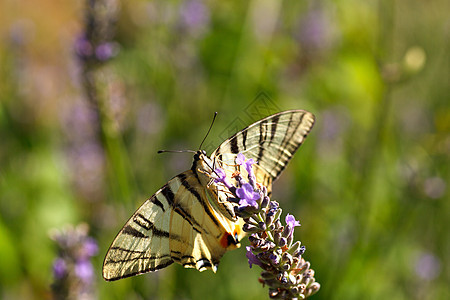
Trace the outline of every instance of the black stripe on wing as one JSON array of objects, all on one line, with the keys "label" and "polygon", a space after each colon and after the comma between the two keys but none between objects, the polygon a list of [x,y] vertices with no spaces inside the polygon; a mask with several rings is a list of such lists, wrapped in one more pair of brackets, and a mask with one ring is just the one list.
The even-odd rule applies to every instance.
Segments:
[{"label": "black stripe on wing", "polygon": [[[175,195],[172,190],[170,186],[170,182],[161,189],[161,193],[157,195],[157,197],[161,197],[163,196],[167,202],[173,209],[173,211],[180,215],[184,220],[188,222],[195,232],[202,233],[202,229],[204,231],[202,227],[189,212],[184,209],[178,202],[175,202]],[[181,175],[186,176],[183,172],[173,179],[175,180],[179,179]]]},{"label": "black stripe on wing", "polygon": [[[216,227],[220,228],[220,225],[218,221],[213,214],[213,213],[207,203],[205,203],[197,190],[188,182],[187,177],[183,172],[176,177],[181,180],[181,184],[190,192],[201,205],[206,214],[208,215],[210,219],[216,226]],[[199,185],[201,184],[199,180],[200,179],[198,179]],[[197,171],[193,171],[195,175]],[[197,175],[196,178],[197,178],[199,177]]]},{"label": "black stripe on wing", "polygon": [[302,110],[284,111],[283,112],[270,116],[252,124],[242,130],[231,137],[223,143],[213,152],[212,157],[218,160],[223,158],[227,164],[234,164],[235,153],[243,153],[247,159],[253,158],[261,169],[275,180],[286,166],[289,161],[311,129],[314,123],[314,116],[310,113]]}]

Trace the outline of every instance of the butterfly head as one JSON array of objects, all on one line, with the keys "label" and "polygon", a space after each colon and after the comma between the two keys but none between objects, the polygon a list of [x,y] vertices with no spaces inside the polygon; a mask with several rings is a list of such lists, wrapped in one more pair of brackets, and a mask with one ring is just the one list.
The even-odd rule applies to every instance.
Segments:
[{"label": "butterfly head", "polygon": [[[198,150],[195,154],[194,156],[194,160],[193,165],[191,169],[195,172],[199,171],[201,173],[206,174],[210,174],[214,173],[214,165],[212,160],[207,156],[206,151],[202,150]],[[207,179],[208,181],[210,180],[209,175]]]}]

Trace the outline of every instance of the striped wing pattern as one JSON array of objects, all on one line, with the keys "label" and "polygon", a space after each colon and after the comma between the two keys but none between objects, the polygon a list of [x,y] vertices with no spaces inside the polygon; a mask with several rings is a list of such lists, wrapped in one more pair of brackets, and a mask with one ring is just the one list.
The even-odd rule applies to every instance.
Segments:
[{"label": "striped wing pattern", "polygon": [[107,280],[115,280],[139,274],[158,270],[176,262],[187,268],[191,267],[202,271],[209,268],[216,272],[219,261],[230,245],[224,243],[230,232],[233,232],[235,224],[218,213],[208,203],[206,195],[207,191],[197,179],[192,170],[188,170],[172,179],[141,206],[124,226],[113,242],[105,258],[103,268],[103,277]]},{"label": "striped wing pattern", "polygon": [[235,159],[238,153],[243,153],[247,159],[251,158],[255,160],[254,171],[258,182],[264,184],[270,191],[272,182],[276,179],[286,166],[291,158],[300,146],[312,128],[315,120],[314,115],[304,110],[292,110],[275,114],[254,123],[232,136],[218,147],[211,156],[219,166],[232,172],[237,171],[244,173],[235,163]]},{"label": "striped wing pattern", "polygon": [[254,168],[257,182],[261,183],[271,190],[271,184],[279,175],[304,140],[314,124],[314,114],[301,110],[292,110],[279,113],[260,120],[237,133],[220,145],[209,158],[200,150],[194,157],[194,163],[192,169],[178,175],[172,179],[141,206],[127,222],[115,239],[109,249],[103,264],[103,277],[107,280],[114,280],[161,269],[175,262],[182,264],[185,268],[195,268],[201,271],[208,269],[216,271],[220,259],[225,252],[239,246],[238,241],[242,236],[240,220],[236,220],[227,198],[229,193],[211,181],[211,175],[216,167],[224,168],[230,177],[233,172],[238,171],[245,177],[247,173],[234,162],[238,153],[243,153],[247,159],[252,158],[256,161]]}]

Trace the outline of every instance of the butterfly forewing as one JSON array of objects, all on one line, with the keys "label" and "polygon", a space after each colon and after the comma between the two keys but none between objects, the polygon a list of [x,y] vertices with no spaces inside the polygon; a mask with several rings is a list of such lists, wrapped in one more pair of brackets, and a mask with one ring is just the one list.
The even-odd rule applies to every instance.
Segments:
[{"label": "butterfly forewing", "polygon": [[252,124],[234,135],[219,146],[210,157],[217,160],[220,166],[231,171],[235,169],[240,170],[235,163],[235,159],[238,153],[244,154],[247,159],[253,158],[256,162],[254,166],[257,181],[270,189],[273,181],[277,178],[304,140],[314,124],[314,115],[306,111],[300,110],[292,110],[283,112],[270,116]]}]

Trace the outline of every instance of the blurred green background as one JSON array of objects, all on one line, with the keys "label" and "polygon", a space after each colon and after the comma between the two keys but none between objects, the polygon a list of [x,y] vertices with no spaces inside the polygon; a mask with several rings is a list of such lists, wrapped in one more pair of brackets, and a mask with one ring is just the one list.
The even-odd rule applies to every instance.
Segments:
[{"label": "blurred green background", "polygon": [[[191,154],[155,154],[160,149],[197,149],[207,130],[214,111],[220,112],[205,147],[210,153],[223,139],[252,122],[280,110],[304,109],[316,114],[316,125],[279,180],[275,183],[273,198],[281,203],[281,207],[302,222],[295,235],[306,247],[305,259],[310,261],[322,289],[311,299],[450,299],[450,211],[449,186],[450,120],[450,35],[449,2],[444,0],[374,1],[199,1],[101,1],[109,5],[118,5],[113,12],[112,30],[102,38],[108,41],[113,58],[102,62],[84,64],[77,56],[76,42],[86,29],[87,1],[20,1],[3,0],[0,6],[0,299],[49,299],[56,245],[48,236],[49,229],[86,222],[99,244],[99,253],[94,259],[96,296],[102,299],[266,299],[268,291],[257,282],[259,268],[249,269],[244,248],[225,254],[217,274],[196,271],[173,265],[162,271],[110,283],[101,278],[102,260],[116,233],[142,202],[172,177],[191,166]],[[94,103],[87,100],[88,82],[94,82],[97,93]],[[100,123],[95,115],[99,110],[102,117]],[[95,78],[86,82],[89,73]]]}]

